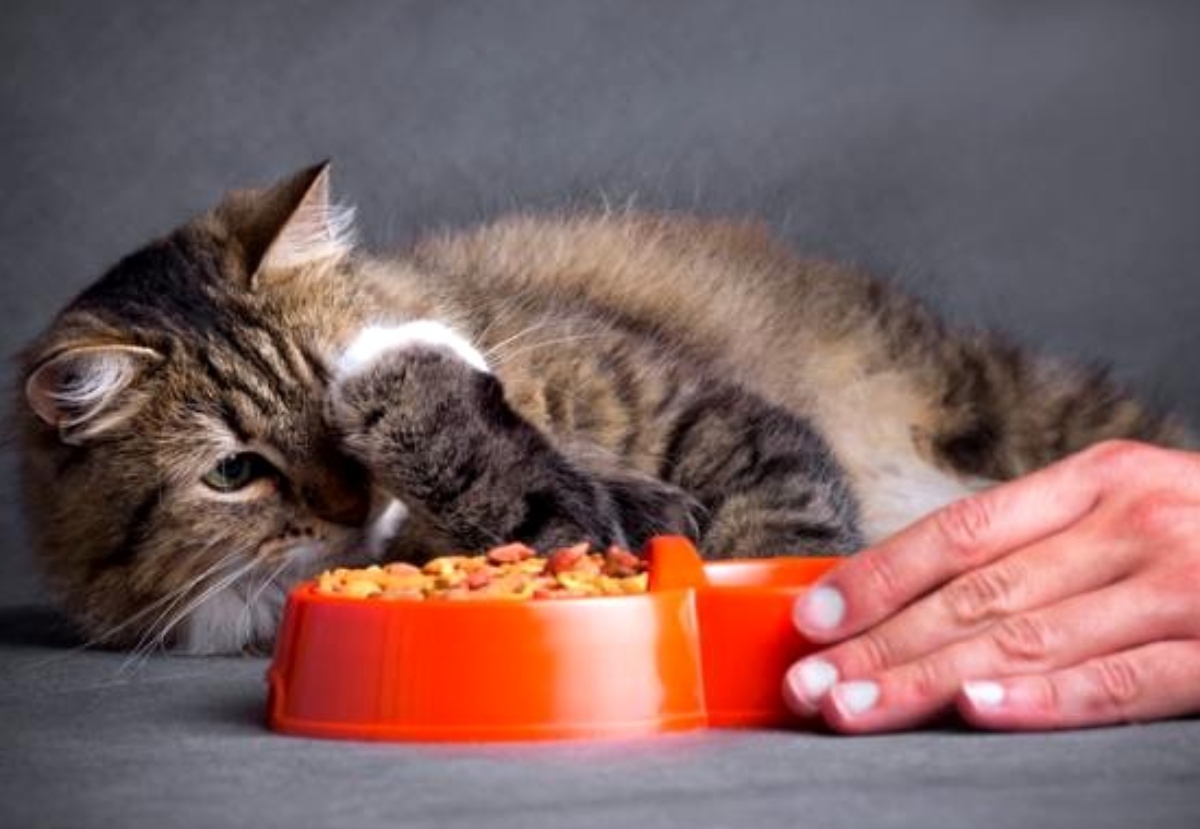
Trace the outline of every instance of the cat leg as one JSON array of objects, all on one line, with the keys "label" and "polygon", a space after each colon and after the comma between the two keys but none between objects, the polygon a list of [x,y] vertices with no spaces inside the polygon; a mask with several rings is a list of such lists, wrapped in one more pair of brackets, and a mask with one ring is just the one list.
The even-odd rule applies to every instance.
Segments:
[{"label": "cat leg", "polygon": [[700,536],[702,550],[709,556],[762,556],[788,554],[837,554],[853,552],[862,547],[857,506],[845,475],[828,446],[805,420],[744,390],[728,387],[703,390],[676,411],[663,450],[661,477],[687,491],[703,505],[708,515]]},{"label": "cat leg", "polygon": [[370,470],[375,484],[402,501],[410,511],[413,524],[460,549],[477,550],[513,539],[544,548],[587,540],[599,546],[624,542],[617,506],[606,487],[557,451],[549,440],[508,406],[499,380],[442,337],[379,335],[370,335],[385,347],[350,346],[349,359],[330,390],[328,418],[341,432],[345,448]]}]

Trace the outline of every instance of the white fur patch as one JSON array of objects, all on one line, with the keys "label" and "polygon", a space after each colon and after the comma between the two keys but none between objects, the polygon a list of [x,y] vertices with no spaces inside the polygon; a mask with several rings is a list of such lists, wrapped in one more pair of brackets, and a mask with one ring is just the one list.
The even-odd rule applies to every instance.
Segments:
[{"label": "white fur patch", "polygon": [[359,333],[337,362],[336,371],[341,378],[362,372],[384,354],[391,351],[420,347],[434,348],[451,352],[455,356],[475,369],[486,373],[490,371],[483,355],[464,338],[442,323],[434,320],[420,320],[396,326],[369,326]]},{"label": "white fur patch", "polygon": [[194,654],[226,654],[239,652],[249,639],[249,631],[244,615],[248,610],[245,598],[237,586],[230,586],[208,597],[181,623],[177,648],[182,652]]},{"label": "white fur patch", "polygon": [[932,466],[914,455],[903,458],[873,463],[860,477],[859,482],[863,528],[869,542],[875,543],[901,530],[923,517],[955,501],[992,486],[994,482],[984,479],[962,479]]},{"label": "white fur patch", "polygon": [[299,544],[286,552],[284,565],[273,570],[266,564],[203,598],[179,624],[176,650],[192,654],[228,654],[240,652],[247,644],[267,642],[272,639],[282,614],[288,591],[299,579],[309,577],[330,562],[331,549],[321,542]]},{"label": "white fur patch", "polygon": [[371,558],[378,559],[386,552],[387,545],[396,535],[408,514],[408,510],[402,502],[393,498],[382,509],[369,523],[366,532],[366,545],[367,551]]}]

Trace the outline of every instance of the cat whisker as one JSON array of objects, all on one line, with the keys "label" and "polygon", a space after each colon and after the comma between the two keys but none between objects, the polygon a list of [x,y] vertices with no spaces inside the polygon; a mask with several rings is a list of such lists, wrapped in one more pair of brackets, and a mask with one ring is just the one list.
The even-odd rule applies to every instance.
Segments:
[{"label": "cat whisker", "polygon": [[[158,615],[148,625],[133,647],[133,651],[138,651],[156,638],[156,631],[160,630],[165,620],[170,618],[180,604],[189,601],[188,596],[203,588],[206,581],[211,583],[222,579],[236,563],[241,554],[234,551],[219,557],[201,572],[161,599],[153,604],[159,609]],[[202,555],[214,547],[210,545],[199,551],[197,555]],[[167,607],[161,607],[165,602]]]},{"label": "cat whisker", "polygon": [[[219,567],[233,559],[232,553],[208,568],[199,576],[176,589],[154,600],[111,627],[66,650],[30,664],[32,670],[39,671],[60,662],[69,660],[74,655],[104,643],[152,613],[159,611],[159,615],[149,627],[151,631],[159,620],[175,606],[189,590]],[[148,632],[138,639],[139,644],[143,641]],[[171,605],[164,610],[163,605]]]},{"label": "cat whisker", "polygon": [[547,328],[551,324],[548,320],[530,325],[523,329],[488,348],[484,353],[485,360],[490,362],[494,359],[501,359],[503,355],[503,351],[505,347],[526,336],[540,330]]},{"label": "cat whisker", "polygon": [[292,562],[286,556],[280,562],[245,599],[240,623],[244,625],[245,633],[243,639],[248,642],[253,638],[254,630],[254,607],[269,587],[271,587]]},{"label": "cat whisker", "polygon": [[[256,559],[250,561],[212,580],[201,592],[190,600],[162,624],[156,632],[152,628],[118,670],[118,675],[127,670],[129,666],[147,658],[155,649],[162,646],[167,637],[176,626],[194,612],[203,604],[214,596],[232,585],[261,564]],[[199,583],[193,581],[193,586]]]},{"label": "cat whisker", "polygon": [[[175,599],[170,606],[159,614],[154,621],[142,634],[130,649],[126,657],[116,671],[116,675],[120,676],[133,665],[139,664],[147,659],[164,638],[163,632],[177,615],[175,610],[182,602],[186,602],[189,592],[194,590],[201,582],[195,581],[172,593]],[[187,604],[183,605],[186,611]]]},{"label": "cat whisker", "polygon": [[[189,592],[195,589],[211,576],[217,573],[235,560],[240,555],[236,552],[231,552],[219,558],[199,574],[183,584],[175,590],[170,592],[160,600],[155,602],[152,606],[160,609],[158,615],[146,626],[146,630],[134,645],[135,651],[140,647],[164,619],[168,617],[179,604],[185,600]],[[123,628],[136,619],[131,617],[117,627]],[[111,629],[107,635],[112,636],[117,629]],[[161,607],[162,603],[166,603],[166,607]],[[139,613],[137,617],[143,615]]]},{"label": "cat whisker", "polygon": [[501,365],[510,361],[518,355],[543,348],[567,343],[585,341],[598,338],[600,334],[592,333],[560,337],[522,346],[500,356],[495,365]]},{"label": "cat whisker", "polygon": [[219,560],[189,582],[183,585],[178,589],[170,592],[154,600],[114,625],[71,648],[68,654],[86,650],[109,640],[150,614],[161,609],[164,604],[177,602],[182,594],[200,580],[206,577],[216,569],[234,558],[236,554],[231,554]]}]

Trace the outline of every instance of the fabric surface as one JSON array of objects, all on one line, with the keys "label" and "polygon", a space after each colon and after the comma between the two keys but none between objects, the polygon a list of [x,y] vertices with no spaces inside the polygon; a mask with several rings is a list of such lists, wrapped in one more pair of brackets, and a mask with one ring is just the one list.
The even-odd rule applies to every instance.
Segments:
[{"label": "fabric surface", "polygon": [[46,631],[53,622],[44,612],[10,611],[0,615],[5,630],[0,649],[6,679],[0,698],[0,718],[6,732],[0,751],[0,823],[9,827],[123,827],[442,827],[748,827],[1054,827],[1191,829],[1200,824],[1200,720],[1044,735],[986,735],[946,727],[913,734],[852,739],[815,733],[711,731],[633,741],[492,745],[433,746],[325,741],[276,735],[263,727],[265,659],[159,657],[131,662],[125,655],[72,651]]},{"label": "fabric surface", "polygon": [[[215,202],[226,188],[269,181],[323,157],[334,158],[336,193],[359,207],[361,237],[370,248],[404,244],[423,229],[460,225],[511,209],[625,205],[761,218],[797,249],[866,265],[928,299],[961,324],[1001,326],[1030,346],[1112,363],[1119,378],[1200,426],[1200,266],[1196,193],[1200,193],[1200,5],[1186,2],[553,2],[426,2],[52,3],[6,2],[0,33],[4,199],[0,200],[0,349],[11,355],[114,259]],[[4,454],[0,483],[0,826],[309,826],[893,826],[1200,826],[1200,723],[1195,720],[1057,735],[990,736],[948,728],[864,740],[809,734],[719,732],[635,743],[443,748],[310,741],[276,736],[262,728],[263,661],[156,657],[130,665],[122,655],[73,650],[43,609],[17,514],[12,456]]]}]

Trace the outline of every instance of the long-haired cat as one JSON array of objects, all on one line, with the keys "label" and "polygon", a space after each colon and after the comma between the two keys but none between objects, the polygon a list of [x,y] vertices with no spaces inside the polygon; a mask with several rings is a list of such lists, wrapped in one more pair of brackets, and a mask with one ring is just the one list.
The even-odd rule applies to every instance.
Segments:
[{"label": "long-haired cat", "polygon": [[288,586],[326,566],[480,548],[513,538],[541,547],[584,540],[635,546],[660,531],[690,535],[709,556],[851,552],[956,498],[1112,436],[1179,444],[1183,431],[1117,391],[1100,374],[1029,356],[987,336],[953,333],[913,301],[855,270],[796,258],[754,226],[661,216],[512,217],[476,230],[430,237],[399,257],[371,257],[351,249],[349,213],[330,204],[327,166],[320,164],[267,189],[233,192],[214,210],[124,259],[69,305],[24,353],[18,407],[24,500],[38,559],[52,591],[91,642],[125,647],[172,645],[197,653],[267,647]]}]

